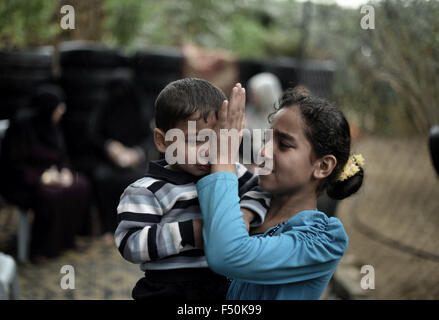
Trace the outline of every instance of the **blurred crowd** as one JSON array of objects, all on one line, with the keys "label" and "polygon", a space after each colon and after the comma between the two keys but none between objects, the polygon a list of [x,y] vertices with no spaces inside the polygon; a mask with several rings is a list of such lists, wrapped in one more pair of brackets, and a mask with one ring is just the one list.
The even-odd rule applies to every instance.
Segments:
[{"label": "blurred crowd", "polygon": [[125,81],[110,82],[109,89],[108,102],[96,111],[88,134],[93,144],[93,151],[86,160],[86,164],[77,162],[73,165],[68,152],[63,132],[59,124],[67,108],[63,91],[59,86],[48,84],[39,86],[31,99],[30,106],[31,111],[25,116],[11,121],[3,139],[0,158],[0,168],[2,177],[0,185],[1,194],[7,201],[23,209],[32,209],[34,216],[32,227],[30,253],[31,260],[37,263],[43,262],[48,258],[57,256],[65,249],[75,248],[75,235],[91,236],[91,205],[95,204],[99,211],[100,231],[108,245],[112,243],[112,235],[116,227],[116,209],[119,198],[126,186],[142,176],[146,171],[150,132],[148,119],[143,115],[143,109],[132,89],[132,83]]}]

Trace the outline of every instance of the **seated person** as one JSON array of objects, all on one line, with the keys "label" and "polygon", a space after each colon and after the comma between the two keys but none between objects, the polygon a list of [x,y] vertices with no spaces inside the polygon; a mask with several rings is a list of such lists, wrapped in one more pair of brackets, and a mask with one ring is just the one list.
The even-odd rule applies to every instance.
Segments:
[{"label": "seated person", "polygon": [[104,241],[108,245],[114,246],[113,234],[117,226],[116,213],[118,202],[121,194],[128,185],[147,173],[147,160],[153,155],[150,151],[152,143],[152,136],[150,127],[151,113],[143,103],[132,82],[128,80],[113,80],[108,86],[108,101],[95,113],[91,129],[91,139],[95,150],[98,156],[94,169],[90,176],[93,182],[96,194],[96,198],[101,220],[101,231]]},{"label": "seated person", "polygon": [[32,116],[18,120],[13,120],[6,133],[2,146],[0,168],[2,175],[0,186],[1,192],[7,200],[21,207],[33,209],[35,216],[32,229],[30,254],[32,262],[43,262],[49,257],[56,257],[62,250],[75,247],[75,237],[83,228],[90,209],[89,186],[85,177],[71,169],[66,151],[62,132],[59,127],[59,123],[66,109],[63,93],[59,87],[52,85],[45,85],[38,88],[31,101]]}]

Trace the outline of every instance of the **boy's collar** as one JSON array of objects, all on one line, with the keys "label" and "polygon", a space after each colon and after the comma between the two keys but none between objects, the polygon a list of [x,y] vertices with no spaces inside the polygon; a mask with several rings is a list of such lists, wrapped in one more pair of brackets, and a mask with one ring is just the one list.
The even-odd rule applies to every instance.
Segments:
[{"label": "boy's collar", "polygon": [[199,179],[203,178],[205,176],[195,176],[186,172],[183,172],[171,170],[165,167],[169,163],[164,159],[156,160],[150,161],[148,170],[147,177],[151,177],[157,179],[164,180],[171,183],[178,185],[186,184],[191,183],[197,183]]}]

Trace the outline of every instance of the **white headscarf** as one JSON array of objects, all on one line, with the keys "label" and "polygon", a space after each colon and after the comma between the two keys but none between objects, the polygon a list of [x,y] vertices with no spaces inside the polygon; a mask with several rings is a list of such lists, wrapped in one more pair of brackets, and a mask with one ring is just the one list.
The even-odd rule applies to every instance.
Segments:
[{"label": "white headscarf", "polygon": [[[279,79],[272,73],[264,72],[266,73],[260,73],[250,78],[247,84],[248,98],[249,105],[246,109],[246,128],[253,129],[265,129],[269,127],[268,120],[268,115],[274,111],[274,106],[278,104],[278,100],[282,93],[282,88]],[[262,141],[255,136],[252,140],[253,150],[259,150],[262,148]]]},{"label": "white headscarf", "polygon": [[272,73],[264,72],[266,73],[260,73],[249,79],[247,87],[249,94],[249,100],[250,108],[248,108],[247,128],[267,128],[268,126],[267,118],[270,113],[274,111],[274,105],[277,104],[278,100],[282,93],[282,88],[279,79]]}]

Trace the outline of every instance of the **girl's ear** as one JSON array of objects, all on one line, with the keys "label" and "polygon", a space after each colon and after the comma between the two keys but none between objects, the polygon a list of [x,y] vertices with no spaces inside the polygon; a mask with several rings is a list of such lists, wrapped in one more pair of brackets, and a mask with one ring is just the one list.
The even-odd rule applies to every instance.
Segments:
[{"label": "girl's ear", "polygon": [[166,152],[167,145],[166,144],[165,137],[165,133],[161,130],[157,128],[155,128],[154,131],[154,142],[159,152],[164,153]]},{"label": "girl's ear", "polygon": [[326,178],[331,174],[335,167],[337,163],[337,159],[332,155],[326,155],[316,161],[316,164],[313,173],[313,177],[317,179],[322,179]]}]

